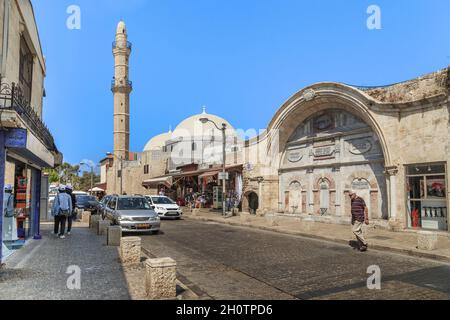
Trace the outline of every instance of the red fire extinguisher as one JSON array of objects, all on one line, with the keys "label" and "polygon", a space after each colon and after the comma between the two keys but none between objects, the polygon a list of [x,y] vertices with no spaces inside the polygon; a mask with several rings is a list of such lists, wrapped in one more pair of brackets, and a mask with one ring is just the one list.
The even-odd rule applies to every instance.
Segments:
[{"label": "red fire extinguisher", "polygon": [[418,208],[415,208],[412,212],[412,227],[415,228],[419,228],[419,212]]}]

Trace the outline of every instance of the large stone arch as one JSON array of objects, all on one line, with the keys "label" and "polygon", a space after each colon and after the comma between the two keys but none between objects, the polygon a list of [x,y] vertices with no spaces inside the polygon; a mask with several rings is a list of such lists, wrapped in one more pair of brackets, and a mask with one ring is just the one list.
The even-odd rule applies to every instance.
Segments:
[{"label": "large stone arch", "polygon": [[[342,84],[334,83],[320,83],[304,89],[292,96],[277,112],[273,118],[264,134],[256,138],[259,142],[267,138],[267,154],[273,154],[272,149],[276,148],[281,152],[284,150],[288,140],[296,129],[298,124],[317,113],[331,108],[344,110],[358,117],[368,125],[378,137],[383,152],[385,168],[393,166],[388,144],[381,126],[376,119],[371,107],[377,103],[371,97],[356,89]],[[281,162],[283,158],[284,154],[280,154],[279,161]]]}]

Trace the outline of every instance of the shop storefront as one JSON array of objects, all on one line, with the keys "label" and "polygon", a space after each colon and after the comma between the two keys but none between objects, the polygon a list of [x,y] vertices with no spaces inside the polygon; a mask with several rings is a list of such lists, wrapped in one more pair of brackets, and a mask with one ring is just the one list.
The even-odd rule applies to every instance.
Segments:
[{"label": "shop storefront", "polygon": [[446,168],[445,164],[421,164],[417,165],[408,165],[406,168],[407,176],[408,210],[408,227],[413,228],[419,228],[431,230],[435,230],[448,231],[448,225],[447,190],[446,172]]}]

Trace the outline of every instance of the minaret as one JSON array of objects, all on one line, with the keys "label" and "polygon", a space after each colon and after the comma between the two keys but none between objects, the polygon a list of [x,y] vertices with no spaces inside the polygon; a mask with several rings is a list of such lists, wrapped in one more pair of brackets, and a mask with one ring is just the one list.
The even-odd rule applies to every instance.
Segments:
[{"label": "minaret", "polygon": [[132,46],[127,40],[127,34],[125,22],[120,21],[117,27],[116,36],[116,40],[113,44],[113,54],[115,61],[115,75],[112,84],[112,91],[114,95],[114,154],[121,159],[128,160],[129,156],[129,143],[130,127],[129,123],[130,107],[130,101],[129,97],[132,90],[132,84],[129,80],[129,58]]}]

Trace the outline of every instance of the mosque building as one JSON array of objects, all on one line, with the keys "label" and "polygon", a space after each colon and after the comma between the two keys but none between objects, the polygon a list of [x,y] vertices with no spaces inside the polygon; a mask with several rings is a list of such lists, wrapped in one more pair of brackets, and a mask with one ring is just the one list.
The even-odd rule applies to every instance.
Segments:
[{"label": "mosque building", "polygon": [[227,190],[238,196],[240,212],[255,209],[257,214],[271,214],[298,217],[299,224],[303,220],[345,224],[350,224],[350,192],[356,191],[367,203],[372,221],[378,226],[395,230],[413,228],[448,231],[449,184],[450,138],[449,69],[440,70],[415,79],[387,86],[363,87],[331,82],[314,84],[297,92],[279,108],[263,133],[249,140],[243,140],[231,124],[219,116],[208,114],[206,110],[183,121],[173,130],[150,139],[142,153],[129,153],[129,98],[131,83],[128,79],[128,60],[132,47],[127,41],[126,26],[122,21],[118,27],[114,52],[116,60],[116,74],[113,86],[114,100],[114,154],[102,160],[102,182],[109,193],[144,194],[156,194],[162,189],[175,200],[181,201],[188,192],[206,193],[210,207],[218,207],[221,187],[220,172],[222,168],[222,124],[226,129],[226,170],[228,174]]}]

